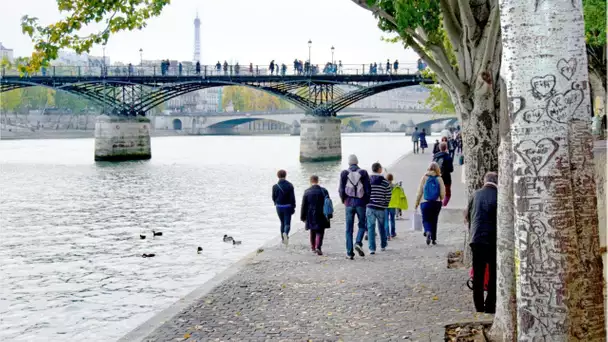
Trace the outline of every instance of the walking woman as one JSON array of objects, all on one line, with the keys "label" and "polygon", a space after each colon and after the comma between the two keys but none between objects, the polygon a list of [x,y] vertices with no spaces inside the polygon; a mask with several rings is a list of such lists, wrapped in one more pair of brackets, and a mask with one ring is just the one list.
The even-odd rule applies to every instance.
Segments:
[{"label": "walking woman", "polygon": [[445,186],[441,177],[441,172],[439,166],[436,162],[432,162],[424,176],[422,178],[418,190],[416,200],[415,209],[421,208],[422,220],[424,228],[424,234],[428,246],[431,242],[436,246],[437,234],[437,229],[438,217],[442,206],[442,202],[445,196]]},{"label": "walking woman", "polygon": [[279,170],[277,173],[277,177],[279,178],[278,183],[273,186],[272,191],[272,199],[280,220],[280,230],[282,241],[285,245],[288,245],[291,221],[291,217],[295,212],[296,203],[295,198],[294,187],[290,182],[286,180],[286,170]]},{"label": "walking woman", "polygon": [[324,188],[318,185],[319,179],[317,175],[312,175],[310,178],[311,187],[306,190],[303,197],[301,211],[301,221],[305,223],[305,229],[310,231],[310,238],[311,250],[318,255],[323,255],[322,251],[322,247],[325,229],[330,228],[330,222],[331,216],[326,218],[324,211],[325,199],[329,197],[328,191]]},{"label": "walking woman", "polygon": [[424,152],[424,150],[429,147],[428,146],[426,139],[426,134],[427,136],[426,130],[423,128],[421,133],[419,135],[420,144],[420,148],[422,151],[423,154]]}]

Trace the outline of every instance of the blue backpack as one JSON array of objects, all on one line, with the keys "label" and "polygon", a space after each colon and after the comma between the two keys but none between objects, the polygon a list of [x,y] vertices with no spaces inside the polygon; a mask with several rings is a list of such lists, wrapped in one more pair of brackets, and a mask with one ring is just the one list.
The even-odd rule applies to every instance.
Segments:
[{"label": "blue backpack", "polygon": [[428,176],[424,186],[423,193],[424,200],[429,201],[433,201],[437,200],[440,196],[440,184],[437,178],[439,177],[435,176]]},{"label": "blue backpack", "polygon": [[333,207],[333,203],[329,196],[329,194],[326,194],[324,202],[323,211],[324,214],[328,219],[332,217],[333,215],[334,210]]}]

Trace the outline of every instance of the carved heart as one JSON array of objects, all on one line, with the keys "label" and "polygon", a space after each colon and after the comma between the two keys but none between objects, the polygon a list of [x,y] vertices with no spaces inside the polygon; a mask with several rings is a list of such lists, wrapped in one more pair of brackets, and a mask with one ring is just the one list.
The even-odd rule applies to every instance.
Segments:
[{"label": "carved heart", "polygon": [[559,146],[557,142],[547,137],[536,142],[532,140],[524,140],[520,142],[515,146],[514,150],[524,161],[530,168],[534,170],[537,175],[553,156],[556,153]]},{"label": "carved heart", "polygon": [[576,110],[581,104],[583,100],[584,92],[579,89],[573,89],[563,94],[558,94],[554,96],[548,101],[547,108],[547,112],[550,118],[557,122],[562,123],[566,123],[569,121]]},{"label": "carved heart", "polygon": [[557,65],[557,67],[559,71],[566,79],[571,80],[572,76],[575,74],[577,66],[577,61],[575,58],[571,58],[568,62],[564,59],[560,59]]},{"label": "carved heart", "polygon": [[538,122],[544,113],[546,109],[537,109],[535,110],[531,110],[527,111],[523,114],[523,118],[526,122],[530,123],[534,123]]},{"label": "carved heart", "polygon": [[546,75],[541,77],[533,77],[531,80],[531,84],[533,92],[541,96],[541,97],[545,97],[551,93],[554,88],[556,83],[556,79],[554,75]]}]

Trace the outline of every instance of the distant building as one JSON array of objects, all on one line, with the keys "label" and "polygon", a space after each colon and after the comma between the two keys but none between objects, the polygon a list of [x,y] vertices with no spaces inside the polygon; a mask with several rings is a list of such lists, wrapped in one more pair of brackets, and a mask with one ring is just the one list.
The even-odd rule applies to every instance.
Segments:
[{"label": "distant building", "polygon": [[[104,64],[104,56],[93,56],[86,54],[80,54],[70,51],[59,51],[58,56],[56,59],[50,62],[51,66],[58,67],[54,70],[59,74],[70,74],[74,75],[80,72],[81,74],[96,75],[101,72],[101,68]],[[109,56],[105,56],[105,65],[111,65]]]},{"label": "distant building", "polygon": [[200,40],[200,20],[198,16],[198,12],[197,11],[196,17],[194,21],[194,48],[193,63],[199,62],[201,61]]},{"label": "distant building", "polygon": [[365,98],[348,107],[351,108],[363,109],[367,108],[396,109],[426,109],[424,102],[429,95],[429,90],[421,86],[412,86],[410,87],[398,88]]},{"label": "distant building", "polygon": [[12,62],[14,58],[13,55],[13,49],[6,48],[0,41],[0,59],[4,59],[5,58]]}]

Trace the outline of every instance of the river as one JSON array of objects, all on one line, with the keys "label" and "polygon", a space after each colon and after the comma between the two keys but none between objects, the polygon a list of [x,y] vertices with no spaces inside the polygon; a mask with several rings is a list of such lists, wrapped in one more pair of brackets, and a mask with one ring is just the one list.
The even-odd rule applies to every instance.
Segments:
[{"label": "river", "polygon": [[[299,136],[205,136],[152,138],[153,159],[145,162],[93,163],[94,139],[36,140],[0,141],[0,340],[21,341],[60,341],[80,339],[91,341],[111,341],[119,338],[271,239],[279,237],[278,222],[270,197],[270,188],[276,181],[276,171],[281,168],[287,170],[289,180],[294,183],[298,205],[311,173],[316,173],[337,204],[337,183],[340,170],[346,165],[348,154],[357,153],[361,166],[368,168],[376,161],[389,165],[411,149],[410,140],[401,134],[342,134],[343,161],[333,163],[299,164]],[[226,233],[244,242],[239,247],[221,242]],[[163,237],[151,238],[151,230],[163,231]],[[155,258],[141,258],[142,253],[156,253]],[[196,251],[199,245],[205,250],[199,255]],[[139,238],[140,233],[148,235],[144,241]]]}]

